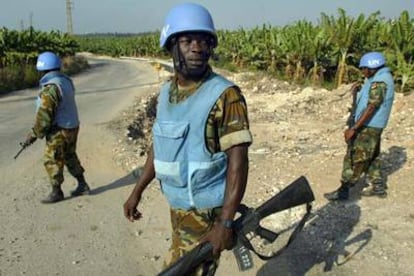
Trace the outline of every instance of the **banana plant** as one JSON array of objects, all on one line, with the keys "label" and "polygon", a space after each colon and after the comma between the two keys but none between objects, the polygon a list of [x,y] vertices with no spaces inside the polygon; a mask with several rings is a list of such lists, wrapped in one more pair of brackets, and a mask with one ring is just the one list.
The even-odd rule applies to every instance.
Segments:
[{"label": "banana plant", "polygon": [[364,15],[360,14],[356,19],[351,17],[347,16],[345,10],[341,8],[338,8],[339,17],[329,16],[324,13],[321,14],[321,27],[324,28],[329,35],[335,49],[337,49],[338,63],[336,73],[337,87],[341,85],[347,72],[347,58],[351,55],[356,53],[353,52],[354,48],[359,48],[358,43],[362,43],[360,39],[374,27],[377,21],[378,12],[371,14],[366,20]]},{"label": "banana plant", "polygon": [[402,51],[397,51],[396,55],[397,59],[397,62],[396,67],[393,72],[395,77],[396,82],[400,84],[400,92],[405,93],[408,89],[405,88],[410,87],[412,88],[414,85],[414,62],[412,57],[410,57],[407,61]]},{"label": "banana plant", "polygon": [[393,48],[399,51],[406,59],[410,59],[414,53],[414,20],[410,18],[408,11],[403,11],[400,16],[399,19],[391,24],[391,41]]},{"label": "banana plant", "polygon": [[308,46],[308,50],[309,58],[312,63],[312,67],[309,71],[310,78],[312,85],[316,86],[321,84],[324,80],[324,73],[328,71],[328,68],[330,64],[329,56],[331,52],[331,46],[329,37],[326,33],[324,29],[317,27],[310,32],[306,34],[309,42]]}]

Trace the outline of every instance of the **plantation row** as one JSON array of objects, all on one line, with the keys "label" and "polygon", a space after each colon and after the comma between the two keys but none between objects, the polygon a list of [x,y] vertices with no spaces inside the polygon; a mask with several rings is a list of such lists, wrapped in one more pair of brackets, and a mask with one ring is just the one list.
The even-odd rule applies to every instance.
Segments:
[{"label": "plantation row", "polygon": [[68,35],[67,34],[56,31],[47,32],[37,31],[32,28],[23,31],[9,30],[5,28],[0,28],[0,68],[17,65],[26,64],[34,64],[38,54],[46,50],[53,51],[62,56],[70,56],[75,54],[79,50],[79,46],[76,40]]},{"label": "plantation row", "polygon": [[44,51],[53,51],[62,57],[73,56],[79,49],[78,41],[66,34],[55,31],[47,32],[36,31],[32,28],[23,31],[9,30],[5,28],[0,28],[0,94],[14,90],[30,87],[37,85],[39,75],[35,68],[35,64],[38,54]]},{"label": "plantation row", "polygon": [[[218,35],[219,44],[215,52],[217,59],[213,62],[218,66],[223,66],[233,70],[245,69],[266,71],[277,75],[282,78],[300,83],[306,83],[314,85],[324,85],[329,84],[335,86],[352,81],[360,77],[358,66],[359,59],[365,52],[377,50],[384,53],[390,66],[393,71],[401,91],[414,87],[414,62],[412,58],[414,54],[414,20],[407,11],[402,12],[398,18],[391,20],[386,20],[381,17],[379,11],[368,16],[361,14],[356,18],[348,16],[343,9],[338,9],[338,16],[332,16],[322,13],[318,24],[303,20],[287,26],[277,27],[266,25],[247,30],[241,29],[235,31],[219,30]],[[149,34],[137,35],[86,35],[77,37],[81,50],[101,54],[116,56],[166,57],[166,53],[159,49],[159,32]]]},{"label": "plantation row", "polygon": [[[234,70],[246,69],[264,71],[293,82],[313,85],[336,86],[359,79],[358,61],[365,52],[377,50],[384,53],[388,64],[392,69],[400,91],[406,91],[414,87],[414,19],[404,10],[397,19],[387,20],[381,17],[379,12],[366,16],[362,14],[355,18],[348,16],[343,9],[338,9],[338,16],[333,16],[322,13],[317,25],[305,20],[281,27],[265,25],[251,29],[225,30],[217,30],[219,44],[214,54],[213,65]],[[36,58],[39,53],[48,50],[56,52],[61,56],[73,56],[78,50],[113,56],[156,57],[165,58],[169,56],[159,48],[159,31],[153,33],[135,34],[78,35],[74,37],[56,31],[48,32],[37,31],[32,28],[22,31],[9,30],[5,28],[0,28],[0,91],[11,87],[4,84],[11,79],[20,78],[18,83],[28,77],[30,83],[36,78],[36,72],[33,72]]]}]

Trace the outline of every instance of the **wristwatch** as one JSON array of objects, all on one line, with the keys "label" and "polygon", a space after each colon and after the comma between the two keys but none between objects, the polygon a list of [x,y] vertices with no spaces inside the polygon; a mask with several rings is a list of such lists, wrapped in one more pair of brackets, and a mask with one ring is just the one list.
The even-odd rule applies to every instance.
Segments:
[{"label": "wristwatch", "polygon": [[228,219],[224,219],[226,220],[220,220],[221,225],[228,229],[232,229],[233,223],[233,221]]}]

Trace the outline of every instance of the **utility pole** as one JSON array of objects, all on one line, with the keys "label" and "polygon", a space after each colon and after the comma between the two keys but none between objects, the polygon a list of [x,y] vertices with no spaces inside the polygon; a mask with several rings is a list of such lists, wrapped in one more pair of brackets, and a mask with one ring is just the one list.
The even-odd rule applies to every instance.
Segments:
[{"label": "utility pole", "polygon": [[30,12],[29,19],[29,27],[32,28],[33,26],[33,12]]},{"label": "utility pole", "polygon": [[67,25],[67,33],[71,35],[73,34],[73,29],[72,16],[73,2],[70,0],[66,0],[66,7]]},{"label": "utility pole", "polygon": [[25,27],[24,22],[23,20],[20,20],[20,30],[23,31],[24,31]]}]

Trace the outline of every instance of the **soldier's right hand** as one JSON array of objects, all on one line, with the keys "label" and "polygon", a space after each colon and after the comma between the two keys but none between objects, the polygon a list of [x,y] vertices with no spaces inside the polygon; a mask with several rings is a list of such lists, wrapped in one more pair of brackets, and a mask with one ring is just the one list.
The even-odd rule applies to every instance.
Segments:
[{"label": "soldier's right hand", "polygon": [[348,142],[353,138],[356,133],[355,129],[354,128],[350,128],[344,131],[344,139],[346,143],[350,143]]},{"label": "soldier's right hand", "polygon": [[138,202],[140,201],[139,198],[137,198],[131,195],[128,199],[123,205],[124,215],[128,220],[132,222],[136,220],[139,220],[142,216],[142,214],[137,210]]},{"label": "soldier's right hand", "polygon": [[31,133],[29,133],[26,138],[25,142],[23,144],[24,146],[28,146],[34,143],[37,139],[38,138]]}]

